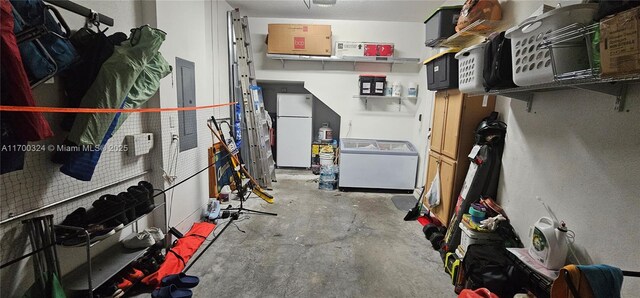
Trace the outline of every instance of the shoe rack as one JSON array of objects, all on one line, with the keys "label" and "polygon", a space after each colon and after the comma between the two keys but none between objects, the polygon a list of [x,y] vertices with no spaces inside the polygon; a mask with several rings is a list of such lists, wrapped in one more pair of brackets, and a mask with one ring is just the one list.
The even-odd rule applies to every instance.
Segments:
[{"label": "shoe rack", "polygon": [[[56,225],[55,229],[71,230],[85,235],[85,239],[84,243],[81,247],[86,255],[86,262],[62,277],[62,285],[66,292],[71,293],[81,293],[81,296],[94,297],[93,293],[98,288],[135,260],[143,256],[150,248],[132,249],[128,249],[123,247],[120,242],[110,246],[105,250],[99,253],[93,252],[100,244],[120,235],[118,232],[106,238],[96,241],[91,242],[90,233],[84,228],[70,226]],[[133,232],[129,237],[132,237],[139,232],[139,221],[144,218],[159,211],[163,212],[163,226],[166,226],[167,215],[165,206],[166,202],[165,196],[155,196],[154,201],[155,207],[147,213],[142,215],[131,221],[120,230],[121,231],[131,227]],[[72,249],[78,250],[78,247],[71,247],[58,245],[59,250]],[[126,213],[126,209],[121,213]]]}]

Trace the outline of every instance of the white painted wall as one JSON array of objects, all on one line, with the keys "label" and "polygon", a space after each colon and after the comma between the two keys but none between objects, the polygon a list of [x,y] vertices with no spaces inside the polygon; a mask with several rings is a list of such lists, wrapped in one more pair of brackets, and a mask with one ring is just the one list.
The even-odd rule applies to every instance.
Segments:
[{"label": "white painted wall", "polygon": [[[525,243],[527,239],[529,227],[542,216],[550,216],[536,197],[540,197],[552,210],[560,220],[564,220],[576,234],[575,246],[578,257],[583,262],[604,263],[624,269],[637,271],[640,267],[640,251],[637,246],[640,241],[640,233],[634,221],[640,211],[640,86],[636,84],[629,89],[626,110],[622,113],[613,111],[614,97],[586,91],[572,90],[536,93],[531,113],[525,112],[525,102],[499,97],[496,109],[500,112],[508,127],[498,198]],[[515,22],[521,21],[542,4],[542,1],[504,1],[503,6],[508,20]],[[628,278],[623,282],[622,297],[636,297],[640,291],[640,279]],[[560,1],[564,6],[577,1]],[[556,4],[549,1],[544,2],[550,5]]]},{"label": "white painted wall", "polygon": [[[218,1],[155,1],[157,27],[167,32],[167,38],[161,50],[167,61],[175,67],[175,58],[179,57],[195,63],[196,84],[196,101],[198,106],[228,102],[228,93],[226,19],[226,11],[230,9],[226,2]],[[169,226],[175,226],[182,231],[188,230],[192,223],[198,220],[201,214],[201,208],[208,202],[208,176],[206,172],[180,185],[167,194],[174,203],[167,206],[171,215]],[[198,147],[179,153],[176,182],[181,181],[208,165],[207,150],[212,144],[211,135],[206,125],[206,121],[215,110],[197,110]],[[169,168],[170,155],[176,147],[171,142],[172,134],[178,134],[178,113],[163,113],[161,138],[162,142],[162,163],[165,170]],[[176,72],[162,80],[159,92],[160,107],[177,107]],[[217,116],[228,117],[228,109],[216,111]],[[171,187],[171,183],[165,182],[165,188]]]},{"label": "white painted wall", "polygon": [[[341,64],[331,63],[326,64],[326,69],[322,71],[322,65],[317,62],[300,62],[288,61],[283,69],[282,62],[266,58],[266,45],[264,41],[268,32],[268,23],[283,23],[328,24],[332,26],[333,41],[368,41],[391,42],[395,43],[395,53],[396,57],[423,58],[427,57],[427,50],[424,46],[424,27],[423,23],[328,20],[261,18],[249,18],[257,76],[258,80],[303,81],[305,88],[341,116],[341,137],[404,140],[410,141],[418,148],[421,158],[419,162],[420,168],[418,177],[422,177],[424,171],[427,133],[431,117],[431,105],[433,94],[426,89],[426,78],[424,68],[420,65],[396,65],[391,73],[388,65],[359,64],[354,72],[352,64],[346,63]],[[387,82],[400,81],[405,88],[404,95],[409,82],[419,83],[419,96],[417,100],[403,100],[400,112],[397,100],[369,100],[366,109],[364,100],[352,98],[359,93],[358,84],[358,75],[367,73],[387,74]],[[422,113],[422,123],[416,121]],[[424,179],[418,178],[418,186]]]}]

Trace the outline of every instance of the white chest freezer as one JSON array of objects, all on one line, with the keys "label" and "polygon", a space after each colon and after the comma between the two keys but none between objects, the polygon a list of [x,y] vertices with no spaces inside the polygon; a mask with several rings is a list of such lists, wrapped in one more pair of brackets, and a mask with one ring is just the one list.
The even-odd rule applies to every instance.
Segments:
[{"label": "white chest freezer", "polygon": [[387,189],[410,190],[414,189],[416,178],[418,162],[418,153],[414,146],[409,142],[405,141],[398,141],[342,138],[340,146],[339,179],[339,187]]}]

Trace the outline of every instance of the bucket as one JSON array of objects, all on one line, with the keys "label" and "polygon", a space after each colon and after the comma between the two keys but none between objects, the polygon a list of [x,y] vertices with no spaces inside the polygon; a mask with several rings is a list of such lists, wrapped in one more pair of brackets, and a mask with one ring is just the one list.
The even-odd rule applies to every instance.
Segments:
[{"label": "bucket", "polygon": [[334,164],[333,160],[334,158],[334,154],[332,153],[321,153],[319,154],[320,160],[320,166],[333,166]]}]

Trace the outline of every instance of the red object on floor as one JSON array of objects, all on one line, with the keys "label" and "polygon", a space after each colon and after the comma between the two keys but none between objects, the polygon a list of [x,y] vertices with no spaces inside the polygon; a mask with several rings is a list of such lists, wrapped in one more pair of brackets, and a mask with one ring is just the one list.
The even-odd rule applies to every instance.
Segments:
[{"label": "red object on floor", "polygon": [[[186,264],[202,244],[207,237],[214,229],[216,225],[208,222],[202,222],[198,223],[195,223],[192,227],[184,236],[184,237],[177,240],[174,246],[167,251],[166,258],[164,262],[157,271],[144,278],[141,282],[145,285],[158,288],[161,284],[161,281],[165,276],[179,273],[184,269]],[[180,256],[182,259],[178,258],[176,254]]]},{"label": "red object on floor", "polygon": [[[2,105],[17,106],[27,106],[31,107],[36,106],[27,75],[24,69],[16,38],[14,34],[14,23],[11,4],[6,0],[0,0],[0,33],[1,39],[0,48],[1,56],[0,63],[2,67],[3,84],[2,88],[6,88],[2,93],[2,97],[0,101]],[[14,127],[14,131],[25,141],[40,141],[54,135],[48,123],[41,113],[20,112],[2,113]]]},{"label": "red object on floor", "polygon": [[458,298],[500,298],[495,294],[491,293],[488,289],[484,288],[480,288],[475,290],[465,289],[459,294]]},{"label": "red object on floor", "polygon": [[438,219],[432,217],[430,218],[424,215],[421,216],[417,218],[418,222],[423,226],[427,226],[425,225],[432,223],[440,226],[441,225],[442,225]]}]

